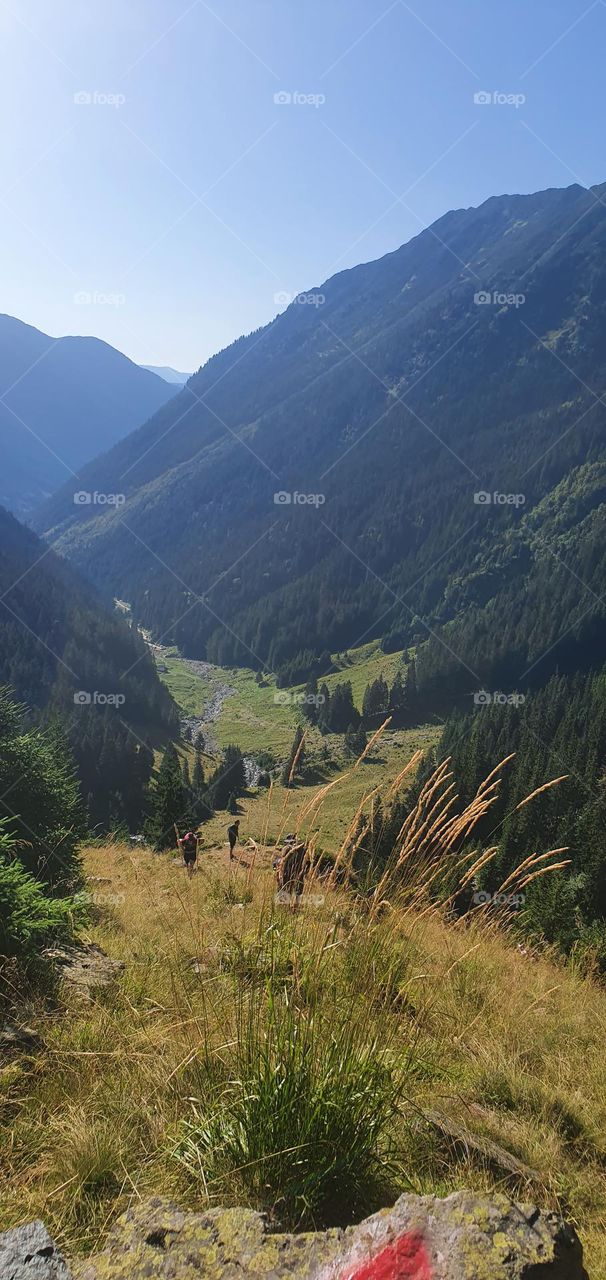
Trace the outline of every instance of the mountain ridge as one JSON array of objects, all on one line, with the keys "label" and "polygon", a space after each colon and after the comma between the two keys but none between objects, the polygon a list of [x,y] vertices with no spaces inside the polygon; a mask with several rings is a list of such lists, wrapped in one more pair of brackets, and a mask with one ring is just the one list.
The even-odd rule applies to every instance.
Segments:
[{"label": "mountain ridge", "polygon": [[193,374],[189,373],[184,373],[177,370],[170,366],[140,365],[139,367],[160,377],[171,385],[183,386]]},{"label": "mountain ridge", "polygon": [[[213,356],[172,403],[82,473],[88,486],[124,485],[126,505],[117,512],[74,511],[61,493],[38,514],[37,525],[100,584],[132,600],[137,615],[159,635],[164,630],[188,655],[275,668],[301,649],[338,649],[393,630],[405,645],[425,627],[425,638],[449,622],[448,598],[458,578],[472,580],[478,559],[490,558],[492,543],[522,518],[518,509],[478,511],[473,492],[495,489],[516,493],[524,475],[526,512],[583,462],[600,463],[603,437],[595,418],[604,408],[589,387],[606,374],[601,353],[606,324],[606,211],[600,192],[575,185],[527,195],[492,197],[474,210],[453,210],[382,259],[337,273],[325,285],[300,296],[275,321]],[[293,495],[319,492],[321,501],[302,506]],[[282,490],[292,499],[280,507],[273,497]]]},{"label": "mountain ridge", "polygon": [[77,468],[88,460],[99,443],[113,444],[174,395],[174,390],[155,374],[147,372],[105,341],[92,336],[68,335],[55,338],[12,316],[1,314],[0,327],[0,502],[25,516],[46,496],[64,482],[67,473],[76,477]]},{"label": "mountain ridge", "polygon": [[[7,688],[22,705],[28,722],[56,724],[58,720],[75,756],[83,798],[87,801],[91,821],[106,824],[112,817],[137,824],[141,816],[145,786],[153,765],[153,745],[178,732],[178,715],[169,693],[160,682],[152,658],[141,636],[114,612],[106,609],[92,586],[4,508],[0,507],[0,688]],[[11,814],[10,798],[3,807]]]}]

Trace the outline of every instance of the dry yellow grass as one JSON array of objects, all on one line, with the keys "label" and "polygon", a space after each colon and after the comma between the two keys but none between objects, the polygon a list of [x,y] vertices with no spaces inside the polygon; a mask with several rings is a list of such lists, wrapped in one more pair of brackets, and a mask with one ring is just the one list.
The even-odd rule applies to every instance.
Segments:
[{"label": "dry yellow grass", "polygon": [[[350,893],[327,880],[310,883],[302,910],[296,914],[275,904],[270,849],[260,840],[231,868],[225,850],[207,849],[191,882],[173,857],[116,845],[85,850],[86,873],[106,881],[98,890],[115,905],[102,907],[90,936],[127,965],[121,982],[86,1005],[68,997],[67,1008],[53,1015],[33,1009],[47,1049],[31,1062],[7,1066],[0,1075],[2,1107],[0,1218],[3,1227],[41,1215],[62,1243],[85,1250],[99,1242],[113,1216],[139,1197],[159,1190],[193,1206],[203,1199],[203,1187],[193,1185],[170,1154],[179,1122],[191,1114],[191,1099],[204,1097],[208,1057],[227,1065],[239,1034],[236,1011],[240,995],[261,980],[261,990],[284,991],[301,1019],[318,1002],[330,1012],[359,1011],[368,1039],[380,1034],[396,1073],[403,1072],[407,1099],[395,1136],[410,1184],[418,1191],[500,1187],[525,1198],[564,1209],[582,1233],[591,1278],[606,1275],[606,1087],[603,1046],[606,1033],[606,992],[550,955],[518,950],[485,911],[455,923],[424,899],[420,886],[433,880],[438,851],[460,861],[459,837],[494,792],[491,778],[470,813],[460,814],[444,772],[430,784],[421,809],[402,831],[399,854],[405,894],[384,882],[374,904],[356,904]],[[540,1174],[536,1182],[515,1184],[474,1157],[458,1157],[421,1119],[428,1109],[439,1109],[478,1135],[491,1138]],[[266,824],[274,831],[321,822],[321,798],[303,810],[300,796],[285,792],[272,798],[281,813]],[[331,851],[345,861],[352,853],[346,838]],[[422,876],[407,874],[416,849]]]}]

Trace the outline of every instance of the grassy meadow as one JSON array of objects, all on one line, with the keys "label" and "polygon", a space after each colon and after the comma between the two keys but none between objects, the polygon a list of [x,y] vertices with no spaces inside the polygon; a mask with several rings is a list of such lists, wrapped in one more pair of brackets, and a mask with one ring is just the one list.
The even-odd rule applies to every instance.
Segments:
[{"label": "grassy meadow", "polygon": [[[208,728],[220,747],[234,744],[249,754],[270,749],[278,759],[288,756],[295,730],[300,717],[296,704],[280,700],[286,696],[302,693],[304,686],[278,691],[274,676],[265,675],[262,682],[257,684],[254,671],[238,668],[211,667],[207,680],[202,680],[180,657],[176,649],[169,649],[156,656],[162,667],[161,676],[178,704],[186,715],[200,716],[218,689],[228,686],[233,692],[223,700],[219,719]],[[360,711],[366,686],[382,674],[388,683],[392,683],[397,670],[402,668],[402,653],[384,654],[375,641],[340,655],[333,655],[334,672],[324,679],[330,691],[342,680],[351,680],[354,703]],[[320,735],[310,731],[310,742],[322,743]]]},{"label": "grassy meadow", "polygon": [[[196,875],[189,881],[175,857],[111,842],[83,850],[85,870],[101,897],[87,936],[126,965],[120,981],[85,1000],[64,989],[58,1007],[32,1002],[27,1016],[45,1040],[42,1051],[3,1065],[0,1075],[0,1215],[5,1226],[40,1216],[68,1252],[97,1248],[113,1218],[140,1197],[161,1192],[192,1208],[214,1203],[242,1203],[264,1208],[275,1221],[294,1227],[355,1220],[407,1189],[443,1194],[460,1187],[498,1190],[565,1211],[581,1231],[591,1277],[606,1275],[606,1099],[603,1046],[606,1033],[606,993],[588,975],[546,953],[519,947],[483,909],[456,922],[430,902],[426,892],[439,859],[457,862],[459,876],[472,872],[458,863],[458,837],[467,820],[446,809],[442,783],[403,831],[394,880],[383,879],[368,898],[339,887],[334,877],[311,879],[299,912],[277,902],[272,868],[273,836],[286,827],[317,833],[317,843],[346,858],[347,838],[337,842],[331,790],[304,787],[243,801],[243,835],[255,835],[231,867],[224,847],[210,836]],[[490,1138],[530,1169],[515,1175],[440,1135],[424,1117],[437,1109],[478,1138]],[[367,782],[364,762],[341,781],[341,818],[346,812],[351,833]],[[399,775],[383,782],[387,795],[412,754],[401,749]]]},{"label": "grassy meadow", "polygon": [[[476,866],[462,839],[490,803],[499,772],[462,815],[443,768],[402,828],[392,861],[371,884],[344,887],[360,829],[378,797],[384,806],[407,789],[418,761],[436,741],[440,726],[382,732],[358,763],[346,755],[342,738],[307,729],[305,781],[290,788],[251,789],[239,802],[242,841],[237,862],[229,864],[226,843],[227,812],[219,812],[202,827],[199,869],[189,880],[176,855],[110,840],[83,849],[83,868],[94,900],[85,938],[125,965],[119,979],[85,997],[65,984],[49,998],[31,995],[23,1015],[41,1036],[42,1048],[0,1065],[0,1219],[5,1227],[41,1216],[69,1255],[97,1250],[114,1218],[143,1196],[162,1193],[191,1208],[223,1203],[258,1206],[276,1223],[293,1229],[354,1222],[407,1190],[445,1194],[462,1187],[495,1190],[563,1211],[580,1230],[591,1276],[606,1275],[606,1078],[603,1049],[606,1032],[606,993],[590,973],[546,950],[522,946],[485,907],[456,920],[447,901],[439,908],[429,891],[445,870],[453,883],[469,883]],[[218,689],[232,688],[210,730],[220,746],[235,742],[246,753],[271,750],[277,760],[288,754],[298,717],[296,706],[276,702],[274,681],[256,684],[253,673],[212,668],[204,680],[170,651],[162,653],[163,676],[186,715],[199,716]],[[329,854],[338,870],[314,869],[298,911],[277,899],[272,862],[275,850],[288,830],[303,833],[314,855]],[[385,655],[373,644],[334,659],[339,669],[326,683],[350,678],[358,707],[367,684],[381,673],[392,682],[402,655]],[[538,875],[549,862],[529,860],[509,890]],[[491,1142],[514,1160],[513,1171],[495,1157]]]}]

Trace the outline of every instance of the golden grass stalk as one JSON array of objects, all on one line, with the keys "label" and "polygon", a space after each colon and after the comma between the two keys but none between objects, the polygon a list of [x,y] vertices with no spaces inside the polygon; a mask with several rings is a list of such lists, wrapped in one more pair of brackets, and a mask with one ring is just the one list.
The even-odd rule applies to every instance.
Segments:
[{"label": "golden grass stalk", "polygon": [[522,808],[539,795],[551,788],[557,785],[568,778],[569,774],[566,774],[542,784],[521,801],[516,807],[516,811]]},{"label": "golden grass stalk", "polygon": [[[421,788],[417,802],[403,821],[397,836],[394,849],[374,890],[371,914],[376,913],[388,901],[406,902],[418,909],[422,902],[435,895],[436,888],[442,883],[445,888],[444,904],[448,906],[498,854],[498,845],[482,850],[465,850],[464,845],[498,798],[503,769],[514,756],[510,755],[501,760],[478,786],[475,796],[462,810],[457,810],[458,797],[450,770],[450,758],[443,759]],[[507,889],[519,889],[542,875],[567,865],[566,861],[552,862],[566,849],[555,849],[543,854],[530,854],[508,875],[498,890],[499,895]],[[565,779],[559,777],[535,789],[517,809]]]},{"label": "golden grass stalk", "polygon": [[354,770],[356,770],[370,752],[380,740],[386,730],[391,722],[391,717],[388,717],[371,737],[364,750],[354,765]]}]

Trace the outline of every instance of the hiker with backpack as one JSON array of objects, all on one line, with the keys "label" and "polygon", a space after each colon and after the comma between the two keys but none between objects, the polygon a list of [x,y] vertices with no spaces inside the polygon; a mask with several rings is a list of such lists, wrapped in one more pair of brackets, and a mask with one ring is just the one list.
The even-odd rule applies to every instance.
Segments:
[{"label": "hiker with backpack", "polygon": [[229,844],[229,850],[230,862],[235,860],[234,850],[239,838],[239,820],[237,820],[231,825],[230,825],[227,832]]},{"label": "hiker with backpack", "polygon": [[280,854],[275,860],[273,865],[276,871],[279,899],[284,902],[284,895],[288,895],[289,904],[294,911],[299,907],[304,888],[306,876],[309,870],[309,858],[307,846],[304,840],[298,840],[295,834],[291,833],[285,837],[284,845]]},{"label": "hiker with backpack", "polygon": [[188,831],[183,837],[179,837],[177,832],[177,838],[189,879],[193,876],[197,862],[199,837],[194,831]]}]

